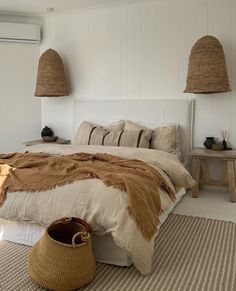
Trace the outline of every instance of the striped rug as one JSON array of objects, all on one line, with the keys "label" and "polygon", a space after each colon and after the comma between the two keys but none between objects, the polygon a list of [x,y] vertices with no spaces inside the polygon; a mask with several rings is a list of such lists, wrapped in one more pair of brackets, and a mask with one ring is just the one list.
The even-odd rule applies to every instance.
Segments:
[{"label": "striped rug", "polygon": [[[229,222],[220,221],[202,218],[177,215],[171,215],[161,229],[155,245],[155,253],[152,273],[146,277],[141,276],[134,267],[126,268],[117,267],[100,264],[97,265],[97,271],[95,280],[91,284],[79,290],[100,291],[148,291],[152,290],[159,291],[236,291],[236,224]],[[23,291],[46,290],[39,287],[31,281],[26,272],[26,258],[30,248],[25,246],[15,244],[4,241],[0,243],[0,291]]]}]

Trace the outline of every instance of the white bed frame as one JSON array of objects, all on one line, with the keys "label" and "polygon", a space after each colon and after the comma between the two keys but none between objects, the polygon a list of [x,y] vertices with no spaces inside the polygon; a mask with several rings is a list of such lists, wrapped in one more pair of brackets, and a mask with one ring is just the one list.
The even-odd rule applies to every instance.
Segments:
[{"label": "white bed frame", "polygon": [[[183,154],[186,163],[189,151],[192,145],[193,112],[194,100],[116,100],[112,101],[104,100],[77,100],[74,100],[74,134],[82,121],[86,120],[103,123],[121,119],[127,119],[149,123],[161,124],[167,122],[176,122],[180,125],[181,131],[181,136],[183,147]],[[0,219],[0,240],[5,239],[11,241],[30,245],[34,245],[44,231],[44,227],[24,222],[5,221]],[[103,237],[94,237],[94,251],[98,261],[123,266],[128,266],[132,264],[131,260],[126,252],[120,249],[113,241],[112,237],[110,235]],[[176,204],[182,197],[185,193],[185,189],[181,189],[177,194],[177,202],[171,206],[161,218],[162,224]]]},{"label": "white bed frame", "polygon": [[177,122],[180,126],[180,135],[182,146],[182,152],[184,161],[187,165],[189,152],[191,150],[193,142],[194,99],[166,99],[144,100],[91,100],[75,99],[73,107],[73,130],[74,134],[83,120],[105,123],[103,122],[110,122],[121,119],[126,120],[140,121],[140,122],[160,124],[168,122]]}]

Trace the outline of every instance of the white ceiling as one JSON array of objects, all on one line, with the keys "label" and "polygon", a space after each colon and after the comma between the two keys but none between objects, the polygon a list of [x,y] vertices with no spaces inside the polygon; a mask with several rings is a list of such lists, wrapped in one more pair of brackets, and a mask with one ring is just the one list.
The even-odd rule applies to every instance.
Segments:
[{"label": "white ceiling", "polygon": [[41,15],[46,13],[47,8],[51,7],[55,9],[55,13],[60,12],[70,11],[71,10],[87,8],[97,6],[114,4],[131,2],[136,0],[0,0],[0,13],[13,14],[37,15]]}]

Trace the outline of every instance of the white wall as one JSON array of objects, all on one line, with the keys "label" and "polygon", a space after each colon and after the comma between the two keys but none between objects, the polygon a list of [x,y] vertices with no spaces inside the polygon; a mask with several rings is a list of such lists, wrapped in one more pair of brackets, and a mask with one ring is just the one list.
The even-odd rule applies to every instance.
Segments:
[{"label": "white wall", "polygon": [[[205,136],[219,136],[221,128],[229,130],[231,143],[236,147],[236,132],[233,127],[236,122],[236,98],[235,94],[236,84],[236,0],[209,0],[208,32],[220,40],[225,50],[232,93],[212,95],[196,95],[183,93],[187,72],[188,57],[192,46],[196,40],[207,33],[206,0],[141,0],[132,3],[96,9],[91,9],[54,15],[52,20],[53,28],[53,47],[58,50],[63,58],[70,80],[72,92],[71,97],[57,98],[43,98],[42,103],[42,125],[47,124],[55,129],[57,134],[70,138],[72,134],[72,127],[73,117],[72,102],[73,98],[103,99],[138,98],[196,98],[195,145],[202,145]],[[48,44],[47,37],[41,47],[42,52],[47,48]]]},{"label": "white wall", "polygon": [[[40,137],[41,123],[41,105],[40,98],[33,97],[34,93],[38,59],[39,55],[39,46],[30,44],[8,43],[0,43],[0,152],[9,152],[21,150],[22,146],[22,142]],[[38,19],[19,17],[13,16],[0,15],[0,21],[8,22],[37,23]]]}]

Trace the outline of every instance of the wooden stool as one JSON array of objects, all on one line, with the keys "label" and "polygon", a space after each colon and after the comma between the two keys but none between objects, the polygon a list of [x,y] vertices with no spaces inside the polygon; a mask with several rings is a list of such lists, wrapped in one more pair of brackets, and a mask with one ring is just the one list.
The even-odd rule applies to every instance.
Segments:
[{"label": "wooden stool", "polygon": [[[195,180],[197,184],[192,190],[192,197],[198,197],[199,193],[199,189],[202,185],[225,186],[229,187],[230,202],[236,202],[236,183],[235,170],[236,150],[220,151],[215,151],[202,148],[194,148],[190,154],[192,157],[192,175]],[[214,158],[219,159],[223,161],[223,165],[220,179],[216,180],[211,178],[208,168],[208,164],[207,162],[209,158]]]}]

